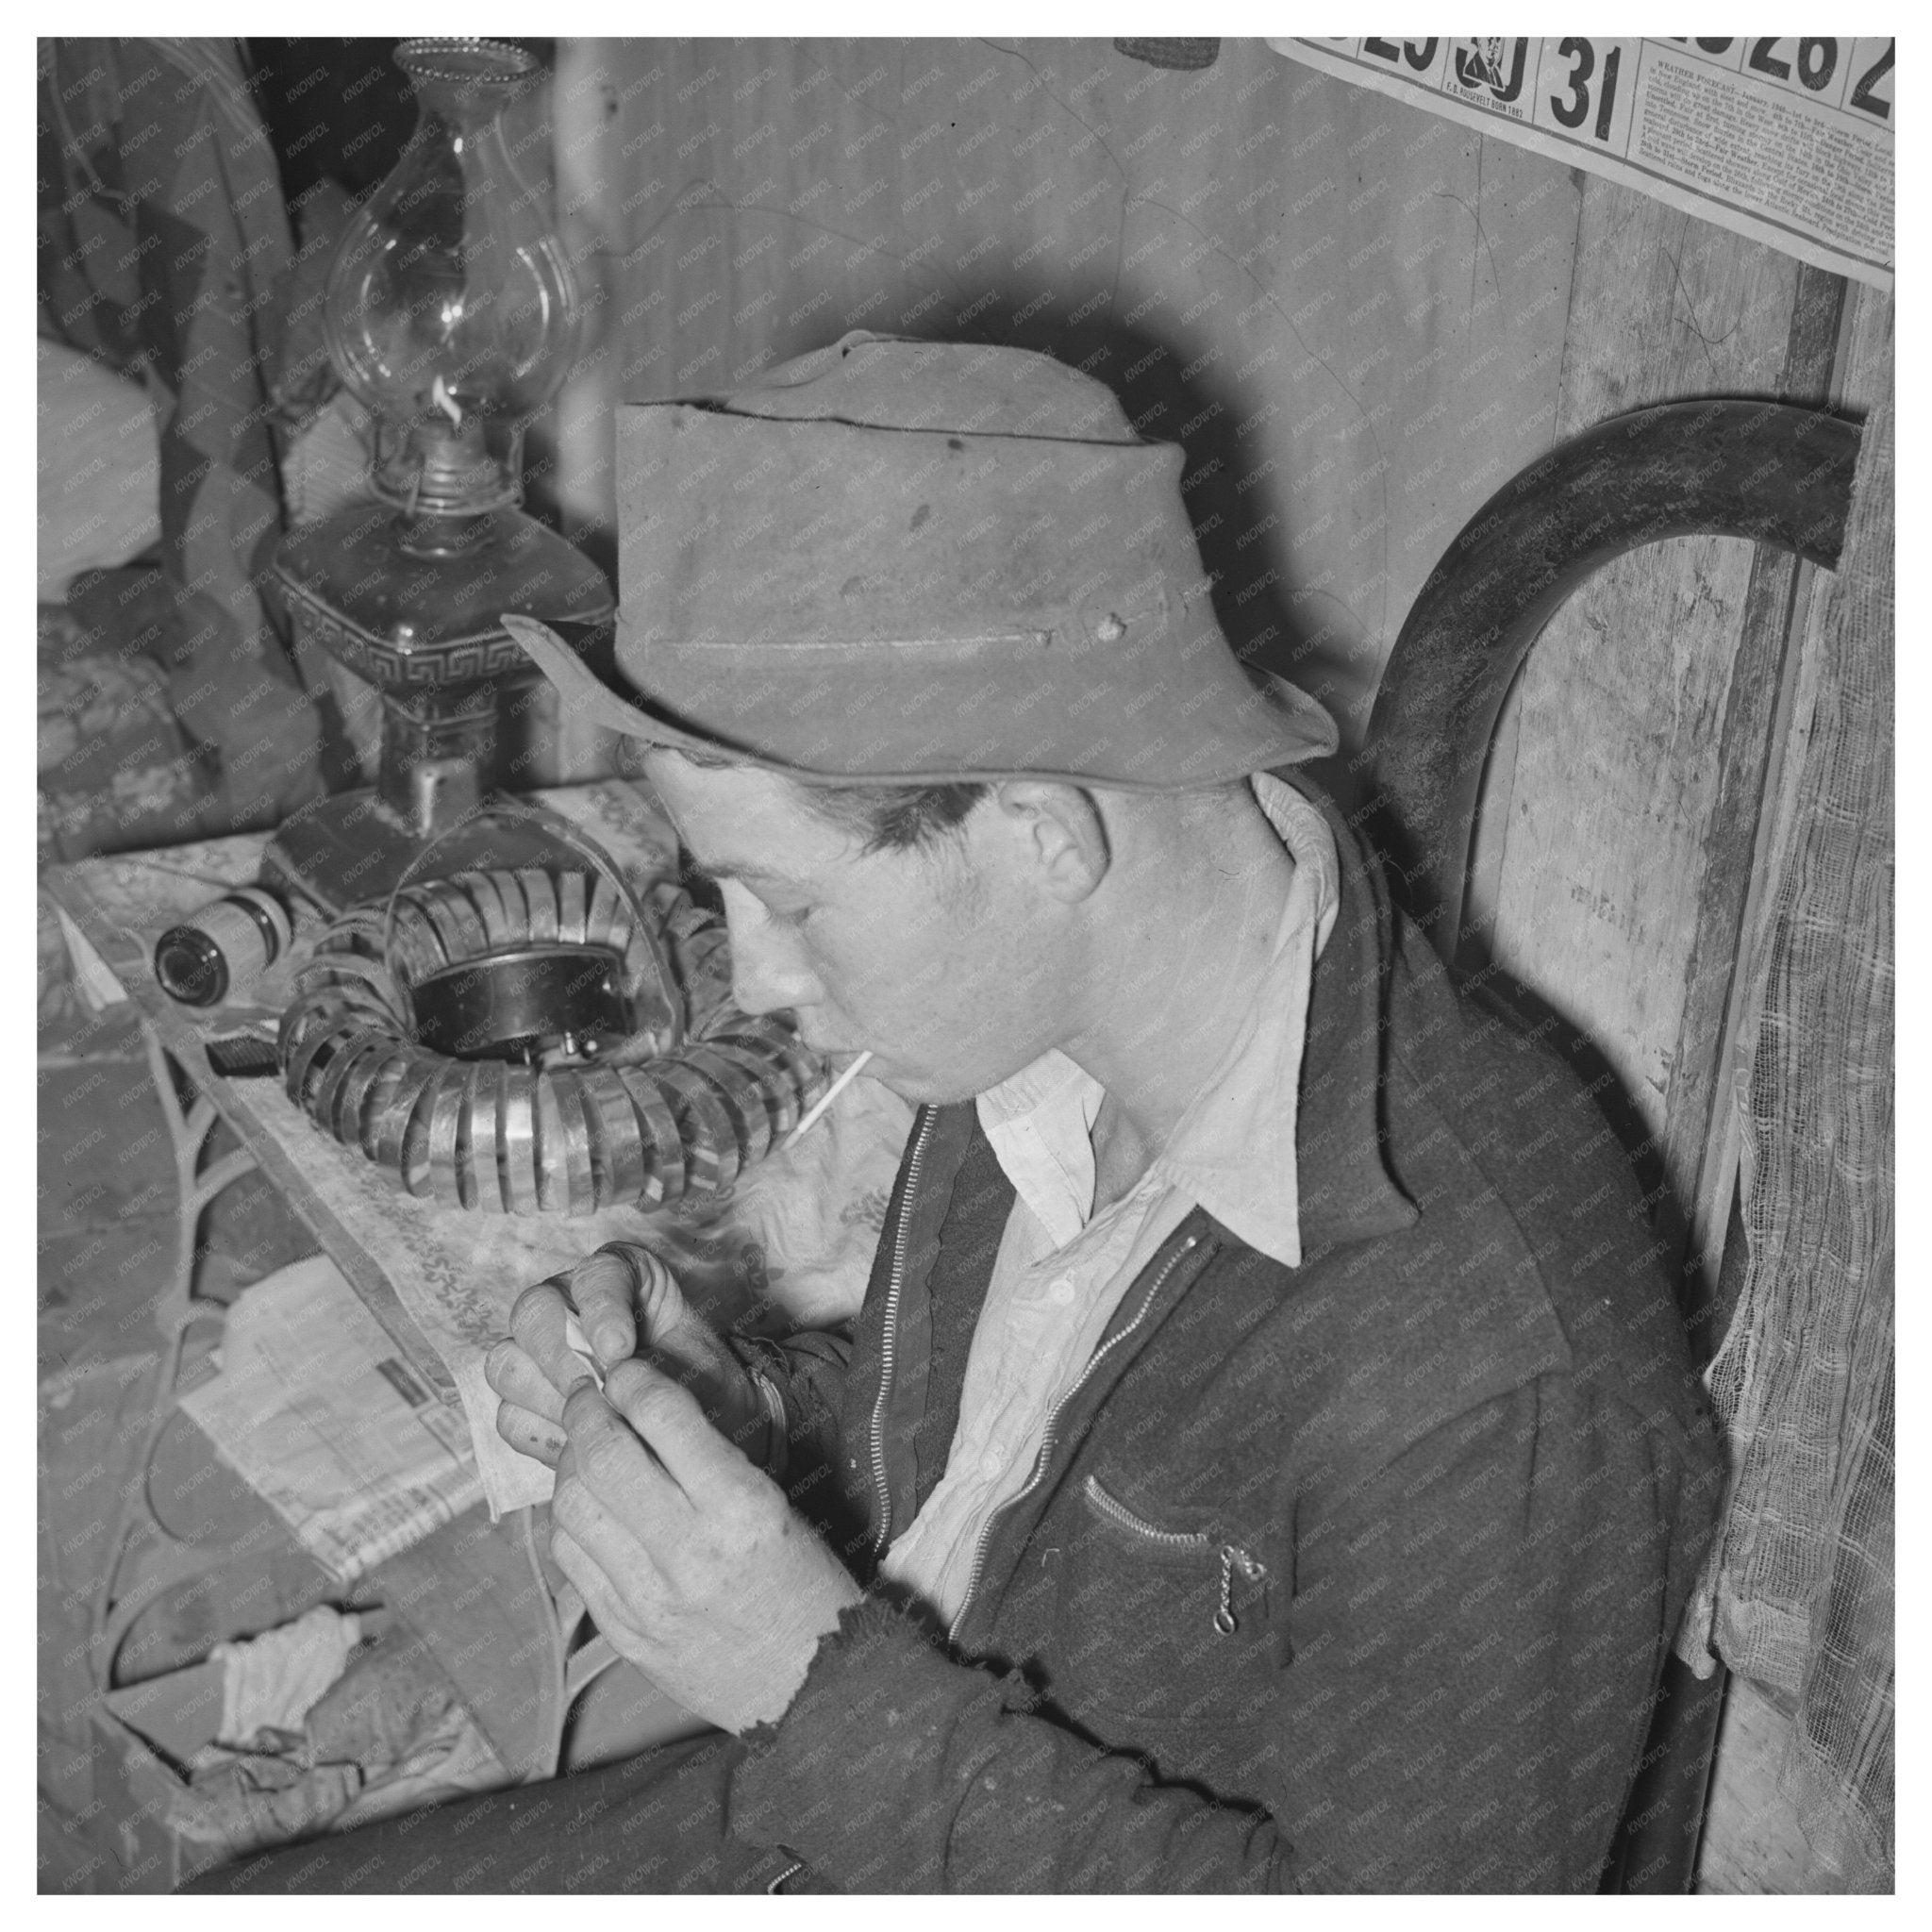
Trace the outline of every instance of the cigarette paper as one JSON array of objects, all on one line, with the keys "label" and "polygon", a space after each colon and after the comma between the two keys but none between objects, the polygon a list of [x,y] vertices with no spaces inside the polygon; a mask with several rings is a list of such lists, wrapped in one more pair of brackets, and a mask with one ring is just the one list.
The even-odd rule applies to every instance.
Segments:
[{"label": "cigarette paper", "polygon": [[583,1359],[598,1391],[602,1391],[605,1385],[605,1373],[596,1359],[592,1347],[581,1327],[576,1314],[573,1312],[567,1315],[565,1336],[566,1344]]}]

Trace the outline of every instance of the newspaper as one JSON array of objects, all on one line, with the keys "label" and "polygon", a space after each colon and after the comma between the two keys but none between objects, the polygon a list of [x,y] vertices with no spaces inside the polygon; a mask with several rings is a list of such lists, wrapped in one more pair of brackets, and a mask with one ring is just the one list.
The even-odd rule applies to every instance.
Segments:
[{"label": "newspaper", "polygon": [[1669,204],[1818,265],[1890,291],[1893,276],[1894,40],[1890,38],[1594,38],[1273,39],[1268,45],[1284,56],[1565,162],[1645,191]]},{"label": "newspaper", "polygon": [[178,1404],[208,1436],[221,1457],[275,1509],[301,1543],[344,1585],[484,1499],[464,1412],[439,1400],[412,1372],[332,1261],[318,1256],[288,1267],[251,1287],[231,1308],[210,1378],[182,1390]]}]

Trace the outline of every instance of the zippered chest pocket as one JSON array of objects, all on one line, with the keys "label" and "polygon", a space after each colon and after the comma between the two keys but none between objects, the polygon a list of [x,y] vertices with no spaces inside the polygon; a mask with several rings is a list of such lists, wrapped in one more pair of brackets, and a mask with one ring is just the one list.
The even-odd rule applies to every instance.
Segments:
[{"label": "zippered chest pocket", "polygon": [[1218,1724],[1225,1706],[1251,1706],[1257,1688],[1254,1670],[1272,1666],[1268,1564],[1255,1549],[1214,1527],[1191,1528],[1158,1521],[1134,1508],[1091,1473],[1077,1491],[1077,1509],[1061,1559],[1062,1589],[1055,1618],[1055,1673],[1070,1709],[1091,1708],[1166,1724]]}]

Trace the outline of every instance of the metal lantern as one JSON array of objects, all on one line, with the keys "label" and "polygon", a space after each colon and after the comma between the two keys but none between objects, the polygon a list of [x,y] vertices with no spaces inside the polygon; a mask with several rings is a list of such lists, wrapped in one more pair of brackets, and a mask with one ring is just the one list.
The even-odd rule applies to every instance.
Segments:
[{"label": "metal lantern", "polygon": [[[615,604],[606,576],[570,543],[519,510],[524,430],[565,379],[576,346],[580,308],[573,276],[544,210],[515,167],[500,124],[504,106],[530,82],[539,63],[524,49],[486,40],[413,40],[393,57],[415,87],[420,122],[398,165],[352,222],[330,274],[324,318],[332,365],[377,421],[373,503],[358,503],[281,542],[275,568],[297,629],[379,690],[382,706],[381,766],[375,789],[326,798],[286,820],[270,849],[270,867],[332,910],[391,891],[424,845],[461,824],[495,783],[499,701],[537,674],[497,620],[506,611],[539,617],[588,653],[608,644]],[[443,854],[449,867],[536,863],[543,849],[497,825],[466,845],[459,831]]]}]

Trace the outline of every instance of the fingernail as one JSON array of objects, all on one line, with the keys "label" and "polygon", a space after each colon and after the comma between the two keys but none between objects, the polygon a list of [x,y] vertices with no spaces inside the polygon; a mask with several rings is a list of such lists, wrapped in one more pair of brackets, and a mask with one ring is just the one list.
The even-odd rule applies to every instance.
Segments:
[{"label": "fingernail", "polygon": [[623,1332],[611,1326],[601,1327],[593,1339],[593,1344],[598,1354],[607,1360],[623,1355],[625,1351],[625,1338]]}]

